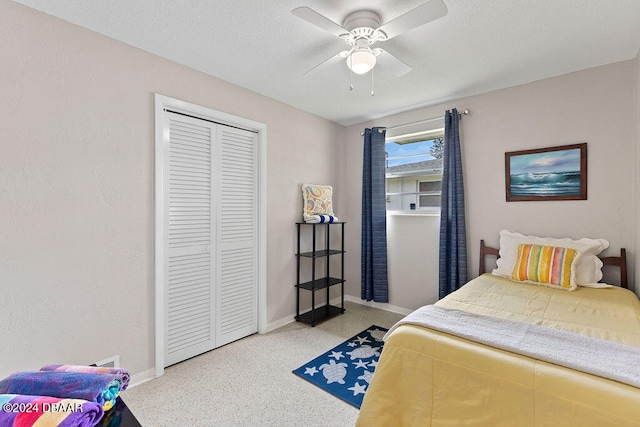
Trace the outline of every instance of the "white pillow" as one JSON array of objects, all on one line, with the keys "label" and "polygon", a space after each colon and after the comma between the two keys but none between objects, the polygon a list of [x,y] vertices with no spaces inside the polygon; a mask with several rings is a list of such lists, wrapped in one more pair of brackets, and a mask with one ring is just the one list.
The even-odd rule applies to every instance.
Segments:
[{"label": "white pillow", "polygon": [[585,283],[578,286],[593,288],[609,288],[614,287],[614,285],[610,285],[605,283]]},{"label": "white pillow", "polygon": [[563,247],[570,248],[580,251],[582,254],[577,261],[575,267],[575,281],[577,285],[594,287],[597,282],[602,279],[602,270],[603,262],[596,256],[601,252],[609,247],[609,242],[604,239],[596,239],[584,238],[577,240],[566,238],[561,239],[544,237],[530,236],[526,236],[520,233],[503,230],[500,233],[500,247],[499,251],[500,257],[497,261],[497,268],[493,270],[493,274],[510,278],[517,258],[517,249],[519,244],[526,243]]}]

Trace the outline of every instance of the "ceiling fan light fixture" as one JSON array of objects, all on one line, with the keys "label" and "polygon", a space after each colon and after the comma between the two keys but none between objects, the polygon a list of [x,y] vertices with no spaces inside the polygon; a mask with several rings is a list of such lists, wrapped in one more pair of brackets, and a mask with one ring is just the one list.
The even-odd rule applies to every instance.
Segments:
[{"label": "ceiling fan light fixture", "polygon": [[347,65],[354,73],[359,74],[364,74],[371,70],[376,64],[376,58],[375,54],[368,49],[364,49],[360,50],[357,50],[353,52],[348,56],[346,61]]}]

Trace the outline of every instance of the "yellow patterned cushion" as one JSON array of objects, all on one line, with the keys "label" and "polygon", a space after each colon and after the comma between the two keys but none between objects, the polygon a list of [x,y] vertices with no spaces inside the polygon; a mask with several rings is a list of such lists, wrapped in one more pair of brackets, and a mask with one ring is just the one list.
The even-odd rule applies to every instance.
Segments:
[{"label": "yellow patterned cushion", "polygon": [[580,254],[577,250],[569,248],[532,244],[518,244],[517,256],[512,275],[512,279],[518,281],[539,284],[560,289],[575,290],[577,286],[575,279],[575,264]]},{"label": "yellow patterned cushion", "polygon": [[314,215],[334,215],[332,203],[332,187],[328,185],[323,185],[303,184],[302,191],[304,204],[303,209],[303,216],[305,220]]}]

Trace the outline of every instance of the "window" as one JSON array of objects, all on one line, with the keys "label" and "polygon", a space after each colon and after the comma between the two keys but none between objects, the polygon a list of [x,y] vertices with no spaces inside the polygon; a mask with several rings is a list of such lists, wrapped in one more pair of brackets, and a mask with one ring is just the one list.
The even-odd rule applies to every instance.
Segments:
[{"label": "window", "polygon": [[435,207],[439,208],[441,203],[441,196],[442,178],[441,174],[438,181],[423,181],[419,182],[419,192],[421,193],[419,196],[419,202],[418,206],[421,208],[426,207]]},{"label": "window", "polygon": [[386,145],[387,164],[386,169],[386,183],[387,211],[406,211],[410,210],[439,211],[441,198],[443,142],[444,133],[442,128],[437,130],[396,137],[387,138]]}]

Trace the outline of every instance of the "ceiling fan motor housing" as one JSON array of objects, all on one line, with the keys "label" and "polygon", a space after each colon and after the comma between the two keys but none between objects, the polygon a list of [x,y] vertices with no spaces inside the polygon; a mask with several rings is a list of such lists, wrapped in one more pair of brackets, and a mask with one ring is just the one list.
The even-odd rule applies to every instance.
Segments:
[{"label": "ceiling fan motor housing", "polygon": [[374,33],[376,33],[376,29],[380,27],[380,19],[379,15],[371,11],[356,11],[346,17],[343,23],[343,28],[349,31],[350,33],[351,44],[355,44],[355,40],[360,39],[366,39],[371,43],[378,40],[382,40],[387,37],[380,37],[385,35],[381,32],[374,37]]},{"label": "ceiling fan motor housing", "polygon": [[380,26],[380,18],[375,12],[369,11],[357,11],[348,15],[345,19],[343,23],[343,28],[347,29],[348,31],[352,31],[357,28],[362,28],[360,27],[375,29]]}]

